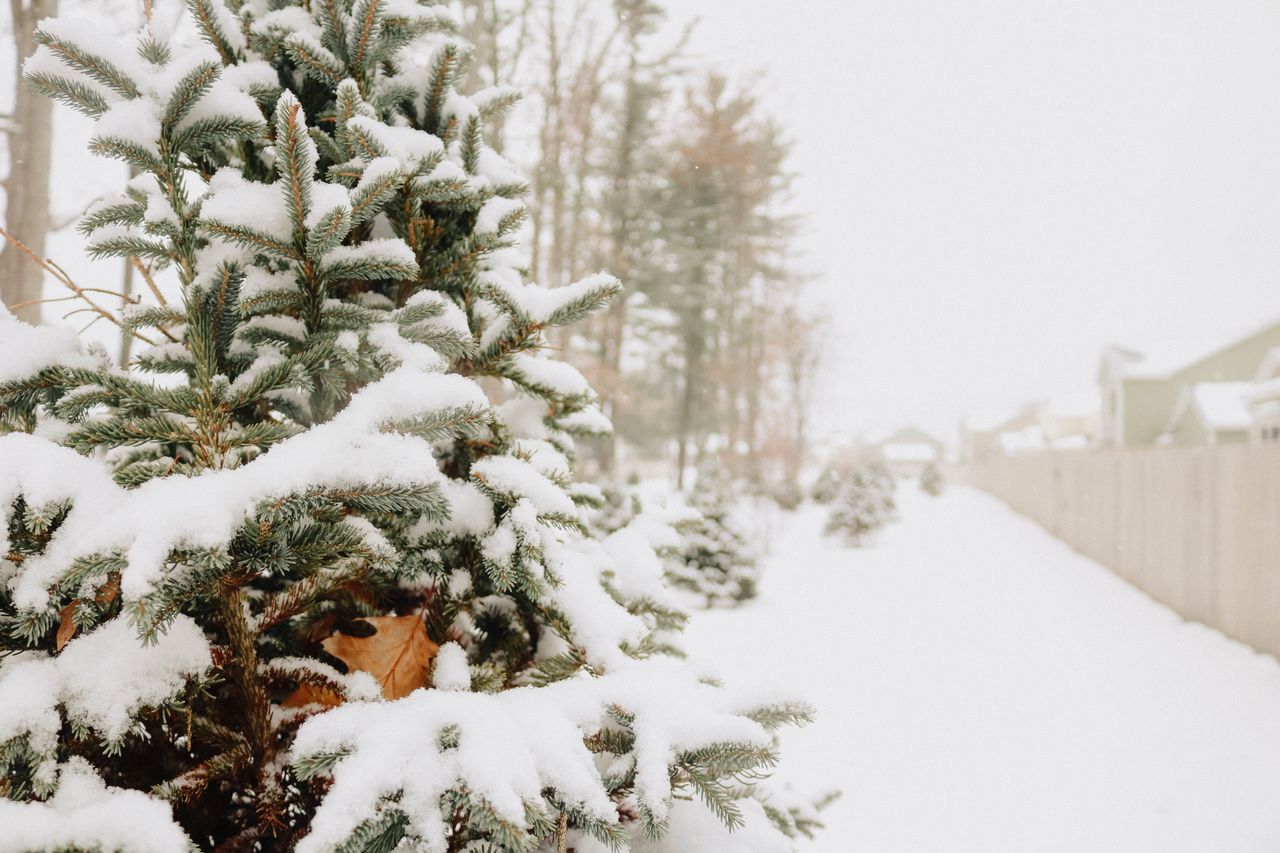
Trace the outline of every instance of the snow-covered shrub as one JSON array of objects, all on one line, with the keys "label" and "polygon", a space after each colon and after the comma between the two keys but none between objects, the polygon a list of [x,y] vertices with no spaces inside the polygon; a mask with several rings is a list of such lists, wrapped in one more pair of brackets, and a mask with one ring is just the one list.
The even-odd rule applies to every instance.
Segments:
[{"label": "snow-covered shrub", "polygon": [[775,483],[768,489],[767,496],[773,500],[780,508],[786,511],[794,511],[803,503],[804,497],[803,491],[797,482],[792,479],[784,479]]},{"label": "snow-covered shrub", "polygon": [[833,508],[826,526],[826,533],[842,536],[848,543],[856,545],[865,543],[868,537],[896,516],[895,484],[891,472],[881,463],[873,462],[858,469],[845,480],[838,496],[833,503]]},{"label": "snow-covered shrub", "polygon": [[390,850],[786,849],[804,828],[773,815],[751,782],[776,759],[773,729],[810,718],[806,704],[720,688],[697,667],[666,655],[684,618],[640,517],[604,537],[588,534],[580,506],[598,496],[572,480],[573,439],[609,429],[583,376],[545,351],[544,330],[577,322],[608,303],[620,286],[605,274],[554,289],[524,283],[513,235],[524,215],[521,175],[484,143],[484,123],[514,100],[506,88],[465,96],[454,90],[468,49],[450,35],[447,10],[406,0],[189,2],[196,41],[145,32],[128,44],[75,17],[42,22],[27,81],[97,120],[90,147],[137,170],[122,194],[93,207],[83,223],[91,253],[173,270],[182,299],[132,307],[120,322],[148,346],[126,370],[64,331],[26,326],[0,310],[0,655],[0,837],[25,849],[135,849]]},{"label": "snow-covered shrub", "polygon": [[820,504],[828,504],[835,500],[839,494],[843,483],[847,476],[837,467],[833,465],[823,469],[811,488],[810,495],[813,501]]},{"label": "snow-covered shrub", "polygon": [[893,473],[886,463],[880,459],[873,459],[864,469],[874,490],[879,494],[885,521],[895,520],[898,516],[896,500],[897,482]]},{"label": "snow-covered shrub", "polygon": [[735,502],[731,482],[715,469],[702,468],[689,498],[690,506],[701,516],[683,532],[683,540],[677,559],[670,564],[669,577],[674,586],[691,592],[707,606],[732,606],[754,598],[758,591],[758,554],[733,517]]},{"label": "snow-covered shrub", "polygon": [[919,484],[922,491],[931,496],[937,496],[941,494],[945,486],[945,482],[940,470],[936,463],[930,462],[922,470],[919,477]]}]

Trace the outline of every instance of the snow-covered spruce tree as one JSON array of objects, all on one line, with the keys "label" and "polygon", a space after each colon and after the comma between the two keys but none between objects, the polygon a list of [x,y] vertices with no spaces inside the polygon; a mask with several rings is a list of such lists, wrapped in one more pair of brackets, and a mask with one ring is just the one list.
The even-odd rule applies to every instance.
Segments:
[{"label": "snow-covered spruce tree", "polygon": [[826,526],[826,533],[841,535],[849,544],[858,545],[865,544],[870,535],[894,518],[896,511],[896,503],[894,495],[895,483],[887,468],[880,464],[872,463],[860,467],[846,479],[833,503],[833,507]]},{"label": "snow-covered spruce tree", "polygon": [[715,468],[703,466],[689,497],[689,505],[701,516],[684,531],[677,559],[669,563],[668,577],[674,586],[691,592],[707,607],[732,606],[754,598],[758,589],[758,555],[733,518],[734,499],[731,481]]},{"label": "snow-covered spruce tree", "polygon": [[608,429],[581,374],[543,352],[543,333],[600,309],[619,289],[607,275],[552,289],[523,283],[512,235],[523,217],[521,177],[483,142],[483,122],[513,100],[505,88],[463,97],[452,85],[468,55],[442,9],[405,0],[190,0],[198,42],[143,35],[123,45],[90,24],[68,18],[43,22],[27,81],[98,120],[90,147],[137,170],[122,196],[93,207],[83,223],[93,255],[135,257],[175,272],[182,300],[131,309],[122,324],[150,346],[125,370],[65,331],[25,326],[0,310],[0,535],[0,821],[7,845],[27,849],[391,851],[787,850],[813,820],[751,783],[776,760],[772,729],[811,716],[804,703],[732,693],[661,650],[683,618],[645,536],[627,526],[602,539],[585,534],[569,463],[574,436]]},{"label": "snow-covered spruce tree", "polygon": [[594,537],[603,538],[625,528],[640,533],[664,564],[664,574],[669,576],[672,564],[679,561],[685,533],[701,520],[701,516],[687,504],[679,493],[671,493],[658,500],[653,495],[643,496],[638,486],[605,479],[595,485],[600,495],[589,504],[585,517],[587,529]]},{"label": "snow-covered spruce tree", "polygon": [[587,515],[587,523],[590,530],[597,535],[606,536],[630,524],[642,511],[641,500],[636,490],[608,478],[596,484],[599,491],[599,497],[593,503]]},{"label": "snow-covered spruce tree", "polygon": [[931,496],[937,496],[941,494],[944,488],[944,480],[940,470],[936,463],[930,461],[922,470],[919,477],[919,484],[922,491]]}]

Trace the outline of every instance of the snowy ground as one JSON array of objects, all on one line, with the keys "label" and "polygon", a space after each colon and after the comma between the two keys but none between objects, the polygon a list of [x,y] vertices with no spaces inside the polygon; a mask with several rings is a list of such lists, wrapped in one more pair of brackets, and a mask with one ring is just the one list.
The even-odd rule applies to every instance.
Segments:
[{"label": "snowy ground", "polygon": [[1280,850],[1280,664],[1203,626],[1186,622],[984,494],[954,486],[936,500],[907,487],[899,496],[903,518],[870,547],[850,550],[820,536],[825,510],[806,506],[792,516],[775,541],[760,601],[741,610],[698,613],[689,632],[690,649],[739,683],[764,679],[790,685],[819,705],[819,723],[783,740],[784,769],[807,783],[831,782],[846,792],[827,814],[830,830],[807,850],[926,853],[1032,851],[1249,853]]}]

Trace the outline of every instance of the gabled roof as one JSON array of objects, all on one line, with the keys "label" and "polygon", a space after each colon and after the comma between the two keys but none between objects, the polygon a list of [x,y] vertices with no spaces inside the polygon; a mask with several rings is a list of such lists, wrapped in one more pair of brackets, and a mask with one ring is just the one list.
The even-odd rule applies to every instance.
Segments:
[{"label": "gabled roof", "polygon": [[1005,409],[982,410],[965,414],[962,423],[963,428],[970,433],[987,433],[996,431],[1013,423],[1028,417],[1030,413],[1035,410],[1023,403],[1022,405]]},{"label": "gabled roof", "polygon": [[1270,350],[1264,358],[1254,379],[1259,383],[1264,383],[1270,380],[1280,378],[1280,347],[1275,347]]},{"label": "gabled roof", "polygon": [[1220,352],[1280,325],[1280,317],[1272,317],[1264,322],[1251,324],[1231,334],[1213,336],[1198,335],[1152,341],[1141,345],[1113,345],[1106,348],[1103,354],[1103,369],[1125,378],[1144,379],[1167,379]]},{"label": "gabled roof", "polygon": [[1195,417],[1205,430],[1214,433],[1247,430],[1251,422],[1249,405],[1255,386],[1249,382],[1222,382],[1218,383],[1198,383],[1190,386],[1184,390],[1175,409],[1167,431],[1172,433],[1187,416]]},{"label": "gabled roof", "polygon": [[863,441],[869,444],[880,446],[892,443],[920,443],[939,447],[943,445],[942,441],[928,431],[912,425],[898,427],[894,429],[880,429],[864,434]]},{"label": "gabled roof", "polygon": [[1275,403],[1280,402],[1280,374],[1276,377],[1255,383],[1251,387],[1249,401],[1251,406],[1257,407],[1267,403]]},{"label": "gabled roof", "polygon": [[1000,449],[1006,456],[1028,451],[1045,449],[1046,443],[1043,432],[1037,426],[1029,426],[1021,430],[1001,432],[998,437]]}]

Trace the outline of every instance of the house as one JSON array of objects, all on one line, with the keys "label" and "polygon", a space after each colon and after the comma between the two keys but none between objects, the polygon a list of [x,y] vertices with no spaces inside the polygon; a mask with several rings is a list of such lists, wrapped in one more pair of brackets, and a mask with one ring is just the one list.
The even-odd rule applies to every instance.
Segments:
[{"label": "house", "polygon": [[880,445],[880,451],[883,459],[895,476],[903,478],[917,478],[923,470],[931,464],[936,464],[939,460],[939,453],[934,445],[924,442],[891,442]]},{"label": "house", "polygon": [[916,427],[903,427],[891,432],[871,434],[865,438],[871,449],[883,459],[897,477],[915,477],[931,463],[936,464],[944,459],[946,449],[943,443],[933,435]]},{"label": "house", "polygon": [[1160,439],[1160,444],[1209,446],[1248,441],[1251,427],[1250,399],[1255,386],[1250,382],[1203,382],[1187,386],[1182,390],[1169,422]]},{"label": "house", "polygon": [[1050,397],[1038,406],[1038,428],[1046,445],[1059,450],[1084,448],[1093,445],[1098,437],[1101,403],[1097,390],[1087,390],[1079,392],[1058,394]]},{"label": "house", "polygon": [[1002,433],[1018,433],[1032,427],[1038,428],[1037,408],[1031,404],[1011,409],[969,413],[962,419],[960,426],[960,459],[967,463],[979,462],[1006,453],[1000,437]]},{"label": "house", "polygon": [[1000,432],[997,437],[997,446],[1003,455],[1008,456],[1045,450],[1050,446],[1044,434],[1038,425],[1031,425],[1018,429],[1011,429]]},{"label": "house", "polygon": [[[1254,379],[1259,365],[1273,349],[1280,347],[1280,317],[1233,337],[1209,341],[1182,340],[1140,347],[1112,346],[1104,350],[1098,375],[1101,404],[1099,439],[1101,445],[1114,447],[1155,445],[1170,424],[1171,414],[1179,405],[1187,388],[1200,383],[1244,382]],[[1187,404],[1194,407],[1195,401],[1188,397]]]},{"label": "house", "polygon": [[1255,377],[1255,382],[1248,399],[1251,426],[1251,439],[1256,442],[1280,443],[1280,346],[1271,350],[1264,359]]}]

